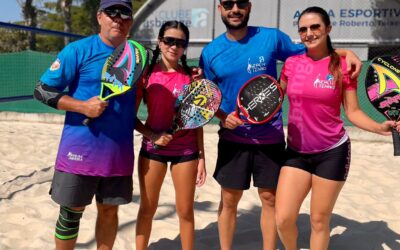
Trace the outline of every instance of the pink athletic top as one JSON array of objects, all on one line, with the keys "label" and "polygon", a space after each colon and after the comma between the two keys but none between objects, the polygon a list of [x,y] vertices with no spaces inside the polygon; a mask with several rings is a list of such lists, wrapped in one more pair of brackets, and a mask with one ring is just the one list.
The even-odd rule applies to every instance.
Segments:
[{"label": "pink athletic top", "polygon": [[[148,116],[145,125],[157,133],[165,132],[171,129],[172,123],[176,109],[175,106],[176,101],[179,95],[182,91],[184,85],[190,83],[190,77],[181,69],[177,72],[163,72],[159,65],[155,65],[154,69],[150,76],[146,87],[145,96],[147,103]],[[169,156],[189,155],[198,151],[197,138],[195,130],[180,130],[175,133],[172,139],[167,146],[154,149],[151,141],[145,137],[143,137],[142,146],[142,150],[152,153]]]},{"label": "pink athletic top", "polygon": [[[328,69],[330,56],[317,61],[311,59],[305,54],[289,57],[285,63],[281,73],[281,79],[287,83],[287,89],[286,93],[289,101],[288,128],[288,135],[287,139],[288,147],[298,152],[307,153],[314,153],[324,151],[333,147],[346,135],[344,128],[344,123],[340,117],[340,109],[343,98],[341,92],[340,87],[335,85],[335,79]],[[345,59],[342,56],[341,61],[343,78],[342,81],[342,87],[343,91],[352,90],[357,90],[357,80],[351,80],[347,72]]]}]

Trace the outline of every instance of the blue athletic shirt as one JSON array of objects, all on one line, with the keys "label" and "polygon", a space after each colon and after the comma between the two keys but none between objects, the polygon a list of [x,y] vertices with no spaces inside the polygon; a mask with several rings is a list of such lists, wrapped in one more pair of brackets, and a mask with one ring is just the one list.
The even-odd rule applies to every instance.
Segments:
[{"label": "blue athletic shirt", "polygon": [[[242,40],[234,41],[228,39],[226,33],[221,35],[215,39],[203,49],[200,61],[200,66],[203,70],[206,78],[218,84],[223,96],[220,108],[227,114],[235,111],[237,95],[241,87],[250,79],[261,74],[267,74],[276,78],[277,74],[277,60],[285,61],[289,56],[305,53],[304,45],[292,43],[291,39],[286,34],[275,28],[255,27],[248,27],[248,33]],[[233,130],[222,128],[219,131],[220,138],[231,141],[248,144],[265,144],[284,143],[284,137],[282,117],[282,111],[280,110],[269,123],[256,125],[246,123]]]},{"label": "blue athletic shirt", "polygon": [[[108,106],[102,114],[91,122],[88,127],[81,124],[86,117],[80,113],[66,112],[65,121],[55,166],[57,170],[82,175],[111,177],[112,176],[127,176],[132,175],[134,162],[133,139],[134,122],[136,117],[135,100],[135,89],[122,95],[110,98]],[[58,55],[56,60],[40,79],[43,83],[63,91],[68,87],[68,95],[80,100],[87,100],[100,94],[102,68],[108,56],[113,52],[114,48],[103,43],[98,34],[68,44]]]}]

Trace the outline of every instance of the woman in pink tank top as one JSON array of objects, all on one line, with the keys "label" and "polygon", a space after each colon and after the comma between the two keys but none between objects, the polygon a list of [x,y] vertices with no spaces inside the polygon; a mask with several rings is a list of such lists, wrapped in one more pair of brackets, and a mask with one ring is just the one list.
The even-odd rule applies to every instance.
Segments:
[{"label": "woman in pink tank top", "polygon": [[287,94],[289,101],[289,106],[287,159],[280,173],[276,196],[276,220],[278,232],[281,240],[287,250],[298,250],[297,243],[298,232],[296,223],[301,205],[311,190],[310,214],[311,228],[310,249],[328,249],[330,234],[329,224],[334,206],[347,177],[349,169],[351,155],[350,140],[344,128],[344,124],[340,117],[340,109],[342,104],[349,122],[362,129],[384,135],[390,135],[391,126],[396,126],[400,131],[400,124],[387,121],[381,124],[374,121],[365,114],[359,107],[357,96],[357,82],[351,79],[346,69],[346,63],[335,51],[332,46],[329,35],[332,27],[327,12],[319,7],[310,7],[303,11],[299,17],[298,28],[301,40],[307,48],[306,54],[294,56],[287,59],[281,74],[281,83]]},{"label": "woman in pink tank top", "polygon": [[144,124],[137,118],[136,130],[143,134],[143,138],[138,163],[138,172],[140,188],[140,206],[137,218],[136,231],[136,250],[147,249],[151,231],[153,217],[157,209],[161,187],[170,162],[171,174],[175,189],[176,201],[176,210],[179,220],[181,244],[183,249],[194,249],[194,213],[193,209],[195,188],[204,184],[206,176],[204,153],[203,132],[202,128],[191,130],[181,130],[172,135],[166,132],[172,127],[172,123],[176,110],[175,104],[185,85],[192,81],[192,70],[187,66],[185,53],[189,39],[189,29],[180,21],[168,21],[162,25],[159,32],[158,41],[147,75],[143,80],[142,86],[138,87],[138,107],[143,96],[147,106],[148,116]]}]

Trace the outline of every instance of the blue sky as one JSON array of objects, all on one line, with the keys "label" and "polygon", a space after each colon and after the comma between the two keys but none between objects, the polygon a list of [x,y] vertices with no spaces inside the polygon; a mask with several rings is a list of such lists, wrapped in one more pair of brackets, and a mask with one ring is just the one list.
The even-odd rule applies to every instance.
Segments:
[{"label": "blue sky", "polygon": [[5,22],[10,22],[19,21],[23,20],[22,15],[21,9],[16,0],[0,0],[0,21]]},{"label": "blue sky", "polygon": [[[21,8],[17,2],[17,0],[0,0],[0,21],[5,22],[23,21]],[[42,0],[40,1],[34,1],[35,5],[40,8],[43,7],[43,2],[47,2],[56,1],[54,0]],[[22,1],[20,2],[24,2],[26,1]]]}]

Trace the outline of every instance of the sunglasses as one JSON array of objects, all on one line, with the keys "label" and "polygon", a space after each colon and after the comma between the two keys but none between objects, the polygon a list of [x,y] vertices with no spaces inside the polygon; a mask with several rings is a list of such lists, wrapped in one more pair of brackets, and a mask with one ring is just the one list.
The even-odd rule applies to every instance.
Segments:
[{"label": "sunglasses", "polygon": [[121,19],[126,20],[131,20],[132,18],[132,12],[130,10],[124,9],[112,8],[114,9],[105,9],[103,10],[105,14],[111,18],[115,18],[118,14],[119,15]]},{"label": "sunglasses", "polygon": [[248,0],[240,1],[232,1],[228,0],[230,1],[224,1],[220,2],[220,3],[225,10],[229,10],[233,9],[234,5],[236,4],[239,9],[243,9],[249,6],[249,2]]},{"label": "sunglasses", "polygon": [[164,44],[168,46],[172,46],[176,45],[177,48],[185,48],[187,45],[187,41],[183,39],[181,39],[170,37],[164,37],[160,39]]},{"label": "sunglasses", "polygon": [[321,27],[321,25],[319,24],[313,24],[308,27],[300,27],[298,30],[299,34],[303,36],[307,34],[307,30],[310,29],[311,32],[314,33],[319,31]]}]

